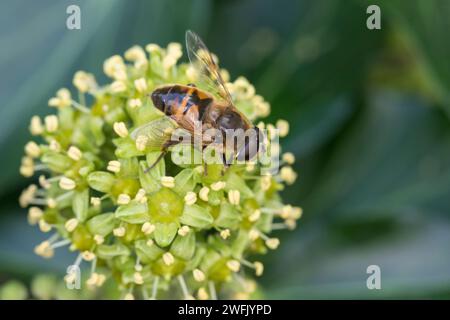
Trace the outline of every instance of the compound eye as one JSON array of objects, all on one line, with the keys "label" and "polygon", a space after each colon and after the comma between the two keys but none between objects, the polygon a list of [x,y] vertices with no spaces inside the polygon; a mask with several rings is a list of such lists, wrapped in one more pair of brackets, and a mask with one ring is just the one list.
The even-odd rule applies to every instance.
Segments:
[{"label": "compound eye", "polygon": [[151,94],[151,98],[155,107],[160,110],[164,112],[165,110],[165,103],[163,98],[164,96],[163,94],[157,91],[155,91]]},{"label": "compound eye", "polygon": [[243,122],[240,115],[235,112],[231,111],[226,113],[219,117],[220,118],[216,121],[221,129],[235,129],[242,128],[244,123]]}]

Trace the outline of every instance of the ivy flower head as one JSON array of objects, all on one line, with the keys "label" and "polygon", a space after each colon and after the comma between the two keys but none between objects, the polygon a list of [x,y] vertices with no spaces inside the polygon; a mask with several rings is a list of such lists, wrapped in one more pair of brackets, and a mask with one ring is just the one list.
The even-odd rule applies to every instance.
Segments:
[{"label": "ivy flower head", "polygon": [[[107,282],[111,282],[122,291],[121,298],[169,298],[200,299],[249,297],[255,290],[253,278],[263,275],[264,265],[253,257],[278,248],[280,241],[271,234],[277,229],[293,229],[302,209],[283,204],[279,192],[287,185],[293,184],[297,176],[292,167],[296,158],[291,152],[282,155],[281,170],[264,175],[259,163],[235,164],[223,171],[223,165],[178,164],[171,155],[180,152],[180,145],[169,150],[169,155],[156,162],[161,150],[151,149],[151,136],[132,137],[133,130],[162,115],[149,98],[149,94],[158,86],[169,83],[188,84],[195,78],[190,64],[178,62],[182,55],[182,46],[171,42],[165,49],[151,43],[145,47],[135,46],[126,51],[124,57],[115,54],[103,63],[103,70],[111,80],[110,84],[99,85],[93,74],[78,70],[72,82],[78,92],[72,94],[68,89],[62,88],[48,101],[55,113],[44,118],[33,116],[29,128],[34,140],[26,144],[20,170],[21,175],[37,180],[24,190],[19,199],[21,207],[29,207],[28,222],[50,234],[48,240],[36,245],[35,253],[45,258],[51,258],[59,248],[66,246],[79,253],[74,265],[90,265],[89,274],[85,279],[85,285],[95,291]],[[220,70],[237,108],[253,122],[270,114],[270,106],[243,76],[230,83],[228,71]],[[273,134],[283,137],[289,133],[289,125],[284,119],[272,125],[259,121],[258,128],[271,129]],[[274,150],[280,152],[280,146],[274,144]],[[71,274],[65,280],[73,281]]]}]

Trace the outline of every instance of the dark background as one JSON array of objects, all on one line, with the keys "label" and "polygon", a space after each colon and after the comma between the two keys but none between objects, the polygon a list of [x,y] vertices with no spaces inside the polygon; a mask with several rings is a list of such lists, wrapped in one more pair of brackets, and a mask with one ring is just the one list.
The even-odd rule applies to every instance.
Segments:
[{"label": "dark background", "polygon": [[[335,0],[302,1],[282,0],[206,1],[127,1],[123,0],[57,1],[3,1],[0,5],[0,282],[13,278],[27,282],[38,272],[57,272],[63,274],[72,258],[59,249],[55,258],[47,261],[32,254],[33,246],[47,237],[26,223],[26,210],[20,209],[17,200],[21,190],[30,182],[18,173],[23,146],[31,137],[27,129],[31,115],[52,113],[46,102],[59,87],[71,87],[73,73],[80,69],[94,73],[100,83],[105,83],[102,68],[103,60],[114,54],[121,54],[134,44],[156,43],[163,46],[172,41],[183,42],[185,29],[195,30],[221,59],[221,66],[229,70],[233,79],[243,74],[272,105],[271,122],[283,117],[291,122],[291,134],[283,140],[283,148],[296,154],[299,180],[282,194],[286,201],[304,207],[304,215],[295,231],[282,233],[280,248],[263,259],[267,270],[261,280],[264,297],[280,299],[329,298],[450,298],[450,98],[449,94],[450,76],[450,1],[400,0],[381,1]],[[380,265],[382,274],[382,290],[367,290],[366,285],[366,267],[372,264]],[[366,7],[376,3],[381,7],[382,30],[366,29]],[[81,30],[66,30],[66,7],[75,3],[81,7]]]}]

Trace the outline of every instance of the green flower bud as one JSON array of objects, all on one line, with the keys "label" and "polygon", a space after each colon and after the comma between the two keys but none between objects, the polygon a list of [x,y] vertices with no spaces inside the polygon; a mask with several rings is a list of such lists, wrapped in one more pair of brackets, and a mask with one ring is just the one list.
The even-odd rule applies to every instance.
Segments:
[{"label": "green flower bud", "polygon": [[151,269],[154,274],[158,276],[162,276],[167,279],[171,279],[170,278],[178,275],[184,272],[185,270],[186,263],[178,258],[174,258],[174,260],[169,266],[165,263],[163,258],[159,258],[159,259],[155,261],[152,265],[152,269]]},{"label": "green flower bud", "polygon": [[87,227],[81,224],[80,223],[72,233],[72,241],[76,249],[83,251],[90,250],[94,244],[95,243],[92,235],[89,231]]},{"label": "green flower bud", "polygon": [[205,254],[200,265],[200,269],[207,273],[210,280],[222,282],[227,280],[231,274],[230,270],[226,266],[227,259],[223,257],[217,252],[213,250],[208,250]]},{"label": "green flower bud", "polygon": [[113,196],[117,197],[121,194],[126,194],[130,196],[134,196],[140,188],[139,181],[135,179],[123,177],[124,178],[119,178],[115,180],[113,185],[112,186],[110,191]]},{"label": "green flower bud", "polygon": [[130,244],[134,241],[140,239],[144,237],[144,235],[141,231],[141,226],[138,224],[126,224],[125,230],[126,228],[125,236],[123,237],[123,241]]},{"label": "green flower bud", "polygon": [[183,212],[183,208],[184,204],[183,200],[178,194],[171,190],[167,188],[162,188],[156,192],[149,195],[148,204],[148,209],[152,219],[152,221],[166,223],[176,222]]},{"label": "green flower bud", "polygon": [[54,208],[49,208],[44,211],[43,218],[44,221],[49,224],[57,224],[60,219],[60,217],[58,215],[58,210]]}]

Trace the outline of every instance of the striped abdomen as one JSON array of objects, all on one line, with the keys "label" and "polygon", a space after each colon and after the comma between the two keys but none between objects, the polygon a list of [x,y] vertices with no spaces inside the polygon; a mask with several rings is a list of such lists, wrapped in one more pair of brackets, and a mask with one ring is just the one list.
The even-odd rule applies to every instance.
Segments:
[{"label": "striped abdomen", "polygon": [[154,91],[151,96],[154,106],[176,121],[182,121],[183,117],[195,120],[202,121],[204,115],[207,108],[213,100],[209,95],[200,90],[195,87],[178,85],[171,85],[158,88]]}]

